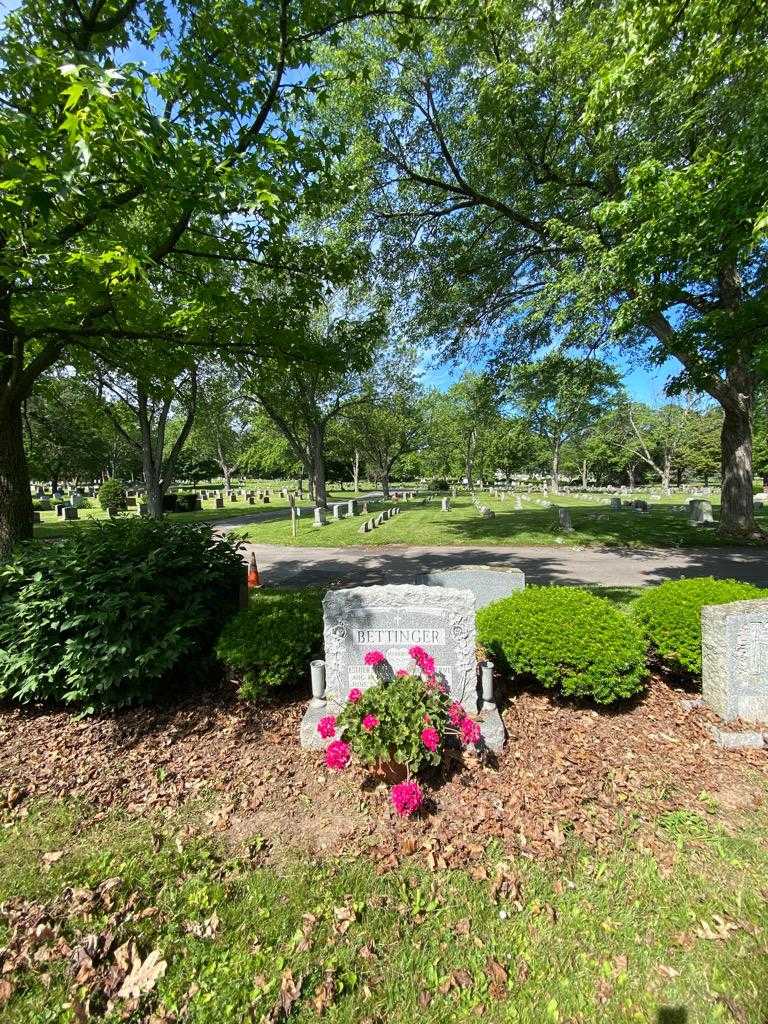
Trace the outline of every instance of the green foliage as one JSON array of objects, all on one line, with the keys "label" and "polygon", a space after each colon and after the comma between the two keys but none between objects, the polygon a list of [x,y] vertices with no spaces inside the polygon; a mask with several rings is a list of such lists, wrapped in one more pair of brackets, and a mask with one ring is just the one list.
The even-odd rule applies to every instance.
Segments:
[{"label": "green foliage", "polygon": [[567,696],[590,697],[602,705],[632,696],[642,688],[645,671],[645,652],[641,633],[628,617],[615,609],[608,601],[573,587],[530,587],[519,593],[490,604],[477,614],[478,642],[485,646],[515,674],[533,676],[546,687],[559,686]]},{"label": "green foliage", "polygon": [[217,656],[224,664],[242,675],[241,696],[250,699],[261,697],[267,688],[284,684],[306,676],[309,660],[321,650],[323,625],[321,592],[315,588],[300,591],[286,590],[261,591],[251,597],[249,607],[241,611],[226,624],[216,646]]},{"label": "green foliage", "polygon": [[127,499],[125,490],[121,482],[114,478],[108,478],[101,486],[98,493],[98,498],[101,508],[110,512],[114,513],[127,510]]},{"label": "green foliage", "polygon": [[[423,765],[438,765],[442,757],[442,742],[447,730],[449,698],[436,687],[427,687],[419,676],[410,675],[382,682],[367,689],[356,703],[348,702],[337,719],[337,724],[343,731],[343,737],[364,764],[392,761],[408,766],[411,772],[417,772]],[[429,750],[421,740],[421,733],[427,724],[437,731],[441,741],[435,751]],[[368,732],[361,722],[369,714],[379,719],[379,724]]]},{"label": "green foliage", "polygon": [[720,604],[766,596],[766,592],[748,583],[703,577],[691,579],[670,581],[646,590],[632,604],[632,613],[647,638],[664,662],[674,670],[700,674],[702,669],[701,642],[701,608],[706,605]]},{"label": "green foliage", "polygon": [[237,547],[226,539],[214,537],[208,524],[183,525],[136,518],[94,524],[90,530],[74,531],[68,539],[51,545],[21,545],[11,562],[0,567],[0,696],[23,702],[50,700],[79,705],[87,711],[106,706],[119,706],[150,699],[173,670],[183,667],[186,676],[208,656],[223,622],[236,603],[244,569]]}]

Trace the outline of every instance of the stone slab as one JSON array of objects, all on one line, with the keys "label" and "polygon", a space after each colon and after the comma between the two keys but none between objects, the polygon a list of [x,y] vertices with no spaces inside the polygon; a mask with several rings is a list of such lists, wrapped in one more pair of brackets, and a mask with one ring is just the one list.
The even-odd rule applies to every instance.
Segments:
[{"label": "stone slab", "polygon": [[768,722],[768,599],[758,599],[703,607],[701,612],[703,669],[702,678],[704,699],[708,706],[726,722],[738,718],[751,722]]},{"label": "stone slab", "polygon": [[494,602],[525,588],[525,575],[520,569],[497,567],[483,567],[466,565],[444,570],[438,570],[427,572],[416,577],[415,584],[423,586],[470,590],[474,596],[476,610]]},{"label": "stone slab", "polygon": [[767,746],[764,733],[755,731],[743,731],[733,732],[720,729],[716,726],[710,725],[709,730],[717,745],[724,749],[763,749]]}]

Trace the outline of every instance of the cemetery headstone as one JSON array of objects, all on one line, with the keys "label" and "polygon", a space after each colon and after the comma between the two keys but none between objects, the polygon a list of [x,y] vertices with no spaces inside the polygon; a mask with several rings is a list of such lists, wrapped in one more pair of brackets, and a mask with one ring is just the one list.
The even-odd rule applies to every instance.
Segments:
[{"label": "cemetery headstone", "polygon": [[688,517],[689,525],[699,526],[713,523],[712,505],[708,500],[702,499],[691,499],[688,504]]},{"label": "cemetery headstone", "polygon": [[768,599],[757,599],[703,607],[701,613],[702,641],[702,679],[704,700],[713,711],[726,721],[739,718],[749,722],[768,722]]},{"label": "cemetery headstone", "polygon": [[615,511],[622,509],[622,502],[621,498],[617,497],[612,497],[610,504],[611,509]]},{"label": "cemetery headstone", "polygon": [[481,566],[465,565],[445,570],[432,570],[416,577],[415,581],[417,585],[455,589],[468,589],[474,594],[476,610],[493,602],[525,588],[525,575],[520,569],[497,566]]},{"label": "cemetery headstone", "polygon": [[558,525],[561,530],[565,532],[573,532],[573,528],[570,509],[566,507],[561,507],[553,506],[557,510]]},{"label": "cemetery headstone", "polygon": [[220,509],[224,508],[224,499],[220,497],[214,499],[215,508]]},{"label": "cemetery headstone", "polygon": [[649,509],[647,501],[637,499],[634,503],[634,507],[635,511],[642,513],[647,513]]},{"label": "cemetery headstone", "polygon": [[32,522],[36,524],[41,522],[41,515],[39,511],[33,511],[32,516]]},{"label": "cemetery headstone", "polygon": [[355,517],[357,509],[356,505],[356,501],[354,499],[347,501],[347,517]]},{"label": "cemetery headstone", "polygon": [[63,511],[63,516],[64,520],[77,520],[79,517],[78,509],[73,506],[64,506]]},{"label": "cemetery headstone", "polygon": [[[377,682],[372,668],[364,665],[363,659],[366,651],[379,650],[384,654],[392,672],[410,667],[409,647],[419,645],[435,658],[438,675],[443,678],[452,699],[461,702],[470,714],[477,714],[479,708],[477,675],[474,597],[470,591],[412,585],[384,585],[329,591],[323,600],[326,673],[326,705],[309,707],[301,723],[301,746],[318,748],[323,744],[315,729],[322,715],[336,713],[346,702],[350,688],[366,689]],[[503,743],[503,726],[497,710],[492,709],[480,719],[481,732],[489,748],[500,749]]]},{"label": "cemetery headstone", "polygon": [[443,497],[441,500],[441,511],[446,512],[450,511],[451,509],[450,499],[447,497]]},{"label": "cemetery headstone", "polygon": [[326,510],[322,507],[318,506],[314,508],[314,527],[321,527],[326,525]]}]

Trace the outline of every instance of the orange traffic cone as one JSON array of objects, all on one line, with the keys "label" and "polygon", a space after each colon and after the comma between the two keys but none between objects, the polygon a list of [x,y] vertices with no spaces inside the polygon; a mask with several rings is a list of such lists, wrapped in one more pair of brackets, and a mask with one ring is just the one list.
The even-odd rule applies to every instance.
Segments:
[{"label": "orange traffic cone", "polygon": [[255,557],[255,553],[252,552],[250,556],[248,571],[248,588],[251,589],[261,587],[261,581]]}]

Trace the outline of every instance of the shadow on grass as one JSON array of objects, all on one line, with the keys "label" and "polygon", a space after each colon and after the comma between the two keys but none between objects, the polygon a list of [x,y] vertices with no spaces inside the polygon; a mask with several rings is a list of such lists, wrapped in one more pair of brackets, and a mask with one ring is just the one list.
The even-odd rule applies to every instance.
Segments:
[{"label": "shadow on grass", "polygon": [[681,1006],[675,1007],[667,1006],[665,1007],[660,1007],[657,1012],[657,1024],[687,1024],[689,1019],[687,1009]]}]

